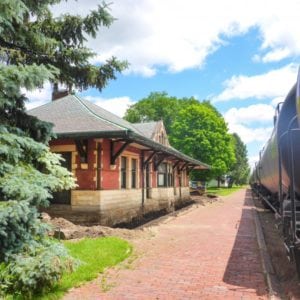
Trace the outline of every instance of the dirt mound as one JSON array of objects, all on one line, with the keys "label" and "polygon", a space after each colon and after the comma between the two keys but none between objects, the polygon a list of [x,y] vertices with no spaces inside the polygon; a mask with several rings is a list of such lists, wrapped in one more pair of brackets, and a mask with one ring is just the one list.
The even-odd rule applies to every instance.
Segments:
[{"label": "dirt mound", "polygon": [[87,237],[92,237],[92,238],[104,236],[115,236],[126,239],[133,239],[142,237],[146,237],[151,235],[149,228],[137,229],[133,230],[116,228],[112,228],[104,226],[99,225],[93,226],[87,226],[77,225],[63,218],[51,218],[48,214],[44,213],[42,215],[42,219],[45,223],[49,224],[52,228],[50,235],[56,238],[61,239],[77,239]]},{"label": "dirt mound", "polygon": [[192,199],[196,204],[200,204],[200,205],[204,206],[208,204],[210,204],[214,202],[221,201],[221,198],[219,196],[208,194],[204,194],[200,196],[198,195],[192,195]]},{"label": "dirt mound", "polygon": [[[92,238],[104,236],[115,236],[129,240],[137,239],[142,238],[149,238],[155,235],[155,229],[153,227],[165,221],[170,218],[175,217],[180,213],[193,207],[193,205],[198,205],[205,206],[214,202],[218,201],[222,201],[221,198],[212,198],[204,194],[204,195],[191,196],[191,201],[188,206],[180,208],[172,213],[167,214],[159,215],[155,218],[145,218],[145,221],[140,224],[136,224],[137,228],[134,229],[118,228],[113,228],[99,225],[89,226],[77,225],[61,217],[57,217],[51,218],[51,216],[44,212],[41,215],[43,221],[48,224],[51,225],[52,229],[50,235],[56,238],[61,239],[77,239],[87,237],[92,237]],[[128,228],[133,228],[129,226],[128,226]]]}]

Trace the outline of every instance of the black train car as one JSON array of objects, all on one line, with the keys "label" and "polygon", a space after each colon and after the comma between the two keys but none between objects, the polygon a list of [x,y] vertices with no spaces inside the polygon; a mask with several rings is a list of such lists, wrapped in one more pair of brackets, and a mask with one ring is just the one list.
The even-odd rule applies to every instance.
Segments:
[{"label": "black train car", "polygon": [[284,241],[290,260],[295,260],[297,267],[298,275],[300,275],[300,69],[299,69],[297,82],[291,89],[284,102],[278,105],[274,119],[274,128],[270,138],[263,149],[260,153],[260,158],[253,171],[250,180],[250,184],[254,193],[264,201],[265,205],[273,209],[279,219],[283,231]]}]

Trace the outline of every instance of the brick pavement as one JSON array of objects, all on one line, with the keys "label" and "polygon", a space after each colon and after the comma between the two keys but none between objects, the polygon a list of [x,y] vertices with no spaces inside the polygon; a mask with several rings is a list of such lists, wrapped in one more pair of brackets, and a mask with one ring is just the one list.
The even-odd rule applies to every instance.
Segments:
[{"label": "brick pavement", "polygon": [[[230,196],[226,197],[222,201],[192,209],[176,218],[172,218],[167,222],[157,226],[155,236],[149,239],[137,240],[134,243],[139,256],[132,265],[126,268],[111,270],[105,274],[105,276],[83,286],[72,290],[63,299],[140,299],[267,299],[268,295],[264,277],[256,238],[252,200],[245,190],[241,190]],[[104,280],[108,291],[102,292]]]}]

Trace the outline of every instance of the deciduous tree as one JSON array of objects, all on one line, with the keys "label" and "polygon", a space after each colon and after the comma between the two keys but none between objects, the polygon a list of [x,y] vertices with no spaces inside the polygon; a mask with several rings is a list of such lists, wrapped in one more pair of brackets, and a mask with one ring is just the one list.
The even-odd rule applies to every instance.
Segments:
[{"label": "deciduous tree", "polygon": [[163,120],[167,133],[170,134],[172,124],[175,120],[176,114],[181,107],[190,103],[198,103],[194,98],[185,98],[181,99],[174,97],[170,96],[164,92],[153,92],[147,97],[142,99],[136,103],[131,106],[126,112],[124,118],[128,121],[134,123]]},{"label": "deciduous tree", "polygon": [[172,145],[181,151],[210,165],[211,165],[212,169],[208,171],[203,171],[194,173],[195,178],[206,179],[215,178],[220,179],[222,175],[227,173],[235,161],[234,152],[234,146],[226,124],[223,118],[209,102],[202,102],[204,103],[191,104],[181,108],[177,114],[176,118],[172,126],[172,132],[170,138]]},{"label": "deciduous tree", "polygon": [[234,145],[223,117],[209,101],[204,101],[200,102],[193,98],[178,98],[169,96],[165,93],[160,93],[156,92],[151,94],[130,107],[125,114],[125,119],[133,123],[138,122],[163,120],[172,145],[179,150],[212,166],[212,170],[198,172],[193,170],[192,177],[199,179],[203,179],[207,180],[214,177],[219,178],[227,173],[230,169],[235,160],[234,155]]},{"label": "deciduous tree", "polygon": [[248,183],[248,179],[250,172],[247,155],[247,150],[246,146],[241,139],[238,134],[234,133],[232,136],[234,144],[235,144],[235,155],[236,161],[233,165],[229,173],[230,183],[230,185],[235,184],[239,185]]}]

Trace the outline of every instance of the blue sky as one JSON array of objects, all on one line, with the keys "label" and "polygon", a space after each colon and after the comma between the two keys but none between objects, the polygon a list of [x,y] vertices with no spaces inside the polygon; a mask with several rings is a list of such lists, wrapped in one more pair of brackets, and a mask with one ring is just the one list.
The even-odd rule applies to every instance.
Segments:
[{"label": "blue sky", "polygon": [[[200,100],[209,99],[223,115],[231,132],[237,132],[247,146],[251,165],[256,160],[260,149],[265,143],[272,131],[272,120],[276,104],[283,99],[296,80],[297,69],[300,61],[300,46],[299,21],[300,1],[296,0],[279,1],[259,0],[246,1],[232,0],[223,1],[217,0],[204,1],[194,0],[179,1],[175,0],[115,0],[110,7],[112,15],[117,19],[109,29],[102,29],[96,39],[88,41],[88,45],[97,53],[93,63],[101,63],[113,55],[130,63],[130,68],[113,81],[101,92],[92,89],[82,92],[82,96],[121,116],[128,106],[156,91],[166,91],[170,96],[183,97],[194,97]],[[70,12],[84,15],[91,9],[95,8],[99,1],[93,0],[71,1],[61,3],[53,9],[55,14]],[[35,107],[50,100],[51,87],[46,85],[45,89],[29,93],[30,101],[27,107]]]}]

